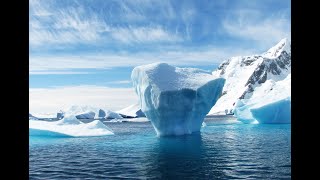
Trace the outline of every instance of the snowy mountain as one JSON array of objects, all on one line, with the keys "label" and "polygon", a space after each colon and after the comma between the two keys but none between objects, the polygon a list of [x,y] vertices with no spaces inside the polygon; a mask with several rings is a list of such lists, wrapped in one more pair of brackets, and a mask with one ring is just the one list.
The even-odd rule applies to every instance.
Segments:
[{"label": "snowy mountain", "polygon": [[[266,52],[260,55],[244,56],[233,57],[225,61],[219,66],[217,70],[211,74],[216,75],[226,79],[225,85],[221,96],[218,100],[215,105],[208,114],[225,114],[225,110],[228,109],[228,110],[233,109],[238,100],[247,100],[252,98],[257,97],[263,96],[268,94],[268,92],[258,90],[264,83],[271,84],[280,81],[284,80],[291,72],[291,43],[287,38],[283,39],[277,44]],[[270,84],[270,91],[273,89]],[[291,84],[291,78],[290,81],[289,87]]]}]

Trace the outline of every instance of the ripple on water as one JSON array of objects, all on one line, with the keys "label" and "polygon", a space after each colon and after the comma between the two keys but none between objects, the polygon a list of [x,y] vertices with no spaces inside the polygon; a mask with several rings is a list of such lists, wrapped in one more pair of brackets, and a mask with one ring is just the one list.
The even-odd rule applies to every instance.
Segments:
[{"label": "ripple on water", "polygon": [[30,137],[29,156],[29,173],[30,179],[126,179],[176,179],[177,177],[187,179],[291,179],[291,134],[290,125],[258,125],[226,124],[212,125],[202,128],[201,133],[187,136],[160,138],[156,137],[154,130],[150,123],[109,123],[108,126],[115,132],[114,136],[82,138],[54,138]]}]

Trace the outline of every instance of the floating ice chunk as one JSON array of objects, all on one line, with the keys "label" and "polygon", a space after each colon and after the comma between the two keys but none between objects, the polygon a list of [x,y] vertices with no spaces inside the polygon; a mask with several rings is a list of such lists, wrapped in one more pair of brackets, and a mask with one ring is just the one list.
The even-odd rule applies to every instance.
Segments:
[{"label": "floating ice chunk", "polygon": [[136,104],[134,104],[127,107],[116,112],[119,113],[122,117],[127,118],[131,118],[142,117],[146,117],[144,113],[141,111],[140,104],[138,103]]},{"label": "floating ice chunk", "polygon": [[123,117],[117,113],[112,111],[107,110],[105,118],[108,119],[122,119]]},{"label": "floating ice chunk", "polygon": [[282,99],[278,101],[259,107],[253,108],[250,110],[254,119],[255,119],[260,123],[291,123],[291,101],[289,97],[288,98]]},{"label": "floating ice chunk", "polygon": [[98,136],[111,135],[113,134],[112,130],[105,125],[100,121],[99,120],[95,120],[89,123],[83,123],[78,120],[73,116],[74,117],[71,116],[58,121],[50,122],[47,121],[29,120],[29,135],[32,136],[55,136],[53,137],[60,136],[82,137],[87,136]]},{"label": "floating ice chunk", "polygon": [[77,115],[76,116],[77,119],[94,119],[95,115],[95,113],[91,111],[89,112]]},{"label": "floating ice chunk", "polygon": [[141,109],[149,120],[151,121],[156,131],[159,136],[172,135],[177,135],[190,134],[194,132],[199,132],[204,118],[211,108],[215,103],[220,95],[225,81],[225,79],[216,77],[209,72],[203,70],[192,68],[177,68],[164,63],[154,63],[152,64],[135,67],[132,72],[131,76],[135,90],[139,97],[141,105]]},{"label": "floating ice chunk", "polygon": [[106,114],[104,110],[100,109],[99,110],[98,117],[101,118],[107,117],[106,116]]}]

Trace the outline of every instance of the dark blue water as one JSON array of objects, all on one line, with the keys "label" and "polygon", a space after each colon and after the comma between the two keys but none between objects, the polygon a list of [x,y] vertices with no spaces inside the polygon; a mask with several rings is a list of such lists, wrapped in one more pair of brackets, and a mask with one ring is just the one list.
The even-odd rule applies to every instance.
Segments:
[{"label": "dark blue water", "polygon": [[267,179],[291,179],[291,130],[290,125],[216,124],[209,126],[203,127],[200,134],[176,137],[158,138],[150,123],[108,123],[107,125],[116,133],[111,136],[83,138],[58,138],[30,137],[29,156],[29,173],[30,179],[146,179]]}]

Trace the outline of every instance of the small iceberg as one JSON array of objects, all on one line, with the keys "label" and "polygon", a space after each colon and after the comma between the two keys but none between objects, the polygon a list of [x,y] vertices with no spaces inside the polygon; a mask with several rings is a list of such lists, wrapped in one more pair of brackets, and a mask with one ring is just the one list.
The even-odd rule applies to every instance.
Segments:
[{"label": "small iceberg", "polygon": [[112,135],[114,134],[110,128],[109,128],[100,121],[99,120],[95,120],[89,123],[84,123],[80,121],[74,116],[70,116],[61,120],[52,122],[44,121],[33,120],[29,120],[29,135],[32,136],[50,136],[57,137],[61,136],[72,137],[78,137],[99,136]]}]

